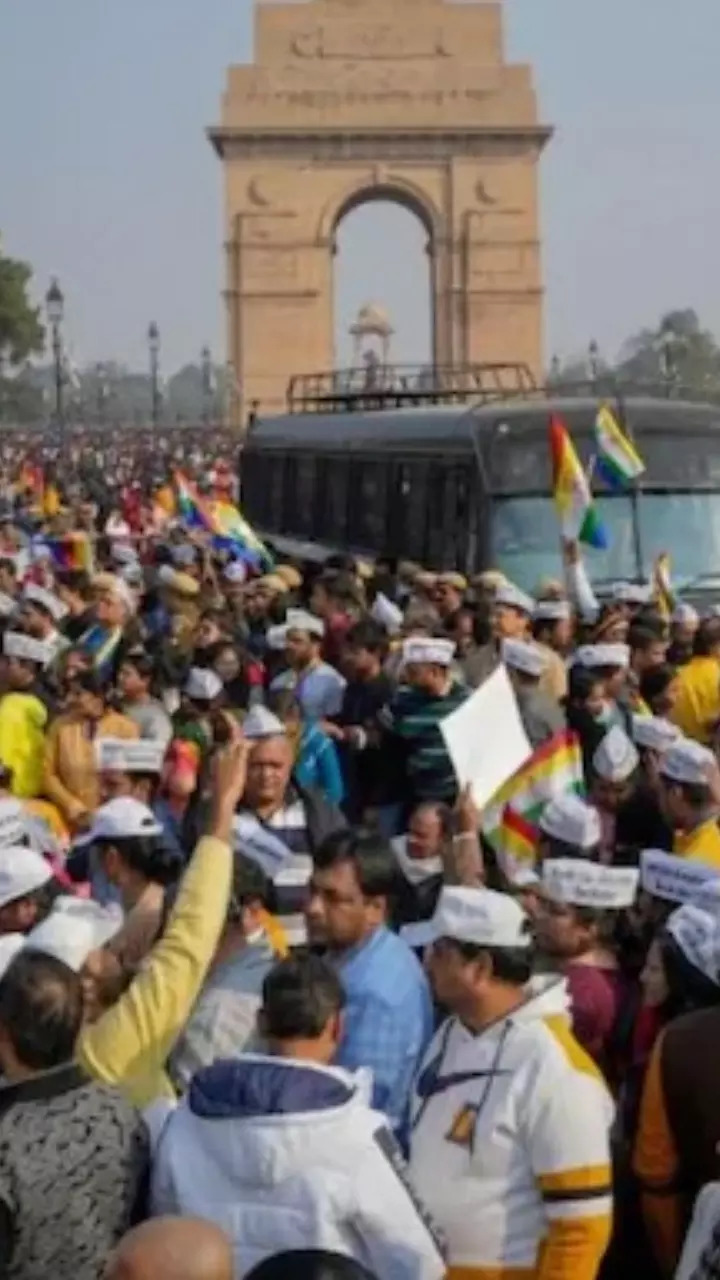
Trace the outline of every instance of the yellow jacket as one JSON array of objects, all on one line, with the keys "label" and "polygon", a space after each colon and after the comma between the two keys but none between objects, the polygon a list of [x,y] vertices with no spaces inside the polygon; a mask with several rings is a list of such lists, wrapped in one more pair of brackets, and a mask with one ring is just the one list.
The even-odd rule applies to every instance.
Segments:
[{"label": "yellow jacket", "polygon": [[720,871],[720,830],[717,819],[713,817],[702,823],[691,832],[675,832],[673,851],[684,858],[701,862]]},{"label": "yellow jacket", "polygon": [[686,736],[706,745],[711,743],[713,723],[720,718],[720,663],[716,658],[708,656],[695,657],[678,672],[678,695],[670,717]]},{"label": "yellow jacket", "polygon": [[46,741],[42,789],[45,796],[56,805],[67,820],[72,823],[85,811],[93,811],[100,803],[99,781],[95,753],[95,740],[104,737],[127,739],[137,738],[140,734],[137,725],[127,717],[115,712],[107,712],[97,724],[94,740],[88,733],[86,722],[72,714],[61,716],[50,727]]},{"label": "yellow jacket", "polygon": [[45,741],[45,730],[49,714],[42,701],[33,694],[10,692],[0,698],[0,761],[12,771],[12,792],[18,798],[28,798],[37,796],[42,788]]},{"label": "yellow jacket", "polygon": [[231,882],[232,852],[229,846],[212,836],[200,839],[184,876],[178,896],[164,933],[140,970],[116,1004],[81,1032],[77,1052],[79,1062],[92,1077],[120,1088],[132,1103],[142,1108],[159,1099],[176,1097],[164,1065],[190,1014],[206,976],[225,922]]}]

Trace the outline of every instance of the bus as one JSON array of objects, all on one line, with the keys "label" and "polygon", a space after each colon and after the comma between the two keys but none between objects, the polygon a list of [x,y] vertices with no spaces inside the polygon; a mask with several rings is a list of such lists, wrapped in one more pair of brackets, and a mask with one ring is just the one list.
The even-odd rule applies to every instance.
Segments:
[{"label": "bus", "polygon": [[469,575],[496,568],[530,592],[542,578],[562,576],[558,521],[552,499],[548,431],[549,415],[558,415],[568,428],[584,465],[592,471],[594,424],[599,405],[607,402],[633,440],[647,468],[635,490],[619,494],[605,490],[600,480],[593,484],[598,510],[608,532],[608,550],[584,552],[590,576],[599,587],[621,580],[648,581],[657,554],[670,552],[675,586],[692,593],[720,592],[720,406],[697,400],[674,386],[651,390],[610,383],[571,388],[527,386],[463,391],[406,393],[406,384],[393,377],[394,394],[328,395],[291,402],[285,415],[255,418],[242,455],[242,493],[245,515],[284,554],[319,558],[347,550],[362,557],[407,559],[436,570],[459,569]]}]

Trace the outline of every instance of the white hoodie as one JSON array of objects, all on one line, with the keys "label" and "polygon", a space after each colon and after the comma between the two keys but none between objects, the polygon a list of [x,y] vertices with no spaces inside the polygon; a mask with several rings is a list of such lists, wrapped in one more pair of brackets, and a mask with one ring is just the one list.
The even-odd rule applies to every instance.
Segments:
[{"label": "white hoodie", "polygon": [[242,1277],[264,1258],[289,1249],[317,1248],[335,1251],[354,1258],[386,1280],[439,1280],[446,1273],[440,1242],[408,1182],[404,1163],[383,1116],[369,1108],[361,1084],[346,1072],[298,1061],[248,1054],[231,1061],[219,1062],[195,1075],[189,1093],[166,1123],[155,1153],[152,1193],[153,1214],[197,1215],[216,1222],[233,1240],[236,1278]]}]

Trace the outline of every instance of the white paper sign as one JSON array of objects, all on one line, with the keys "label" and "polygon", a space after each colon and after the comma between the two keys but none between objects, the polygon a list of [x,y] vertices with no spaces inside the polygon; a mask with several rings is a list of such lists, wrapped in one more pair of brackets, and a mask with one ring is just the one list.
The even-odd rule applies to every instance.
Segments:
[{"label": "white paper sign", "polygon": [[498,790],[531,757],[532,749],[524,730],[512,686],[505,667],[501,664],[463,705],[441,722],[440,728],[460,786],[471,785],[474,804],[481,810]]},{"label": "white paper sign", "polygon": [[659,850],[647,850],[641,852],[641,886],[651,896],[677,903],[687,903],[696,902],[699,895],[708,881],[713,881],[719,876],[717,871],[699,862],[690,860]]}]

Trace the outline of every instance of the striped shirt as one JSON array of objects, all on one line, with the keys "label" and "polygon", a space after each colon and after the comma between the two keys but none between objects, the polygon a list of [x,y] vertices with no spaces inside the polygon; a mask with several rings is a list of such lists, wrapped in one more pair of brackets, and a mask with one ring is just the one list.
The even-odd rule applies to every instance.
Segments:
[{"label": "striped shirt", "polygon": [[469,690],[461,683],[453,682],[445,694],[437,697],[416,688],[404,686],[399,689],[394,699],[381,714],[381,720],[388,732],[403,743],[406,756],[406,775],[409,794],[401,798],[413,804],[423,801],[441,801],[453,804],[457,797],[457,778],[440,729],[440,722],[461,706],[469,695]]},{"label": "striped shirt", "polygon": [[236,849],[258,863],[273,882],[276,896],[276,915],[292,947],[303,946],[307,940],[304,910],[309,894],[308,888],[313,868],[313,861],[310,854],[306,811],[303,801],[292,795],[288,795],[286,804],[280,808],[267,820],[261,820],[248,809],[237,812],[234,824],[234,845]]}]

